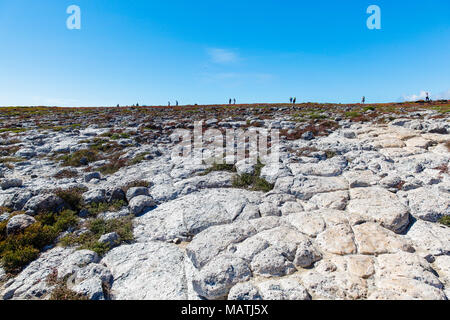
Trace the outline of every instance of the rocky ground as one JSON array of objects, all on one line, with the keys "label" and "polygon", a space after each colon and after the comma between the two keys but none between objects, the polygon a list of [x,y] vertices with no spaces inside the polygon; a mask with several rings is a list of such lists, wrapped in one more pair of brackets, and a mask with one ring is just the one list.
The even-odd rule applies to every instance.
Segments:
[{"label": "rocky ground", "polygon": [[[80,109],[72,108],[1,108],[0,113],[0,207],[0,297],[4,299],[396,299],[447,299],[450,295],[450,177],[449,100],[430,103],[378,104],[369,106],[320,104],[284,105],[193,106],[173,108],[140,107]],[[249,165],[188,164],[172,157],[172,153],[179,145],[172,135],[177,128],[192,129],[195,121],[204,120],[205,128],[264,128],[280,130],[281,151],[278,171],[273,165]]]}]

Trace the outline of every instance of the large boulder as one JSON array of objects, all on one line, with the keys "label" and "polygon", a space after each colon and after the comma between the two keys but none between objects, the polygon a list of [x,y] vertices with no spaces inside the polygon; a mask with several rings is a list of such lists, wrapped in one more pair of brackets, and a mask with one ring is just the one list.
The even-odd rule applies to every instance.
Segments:
[{"label": "large boulder", "polygon": [[10,234],[19,232],[23,230],[36,222],[36,220],[32,217],[28,215],[24,214],[14,215],[11,219],[10,218],[7,224],[7,232],[8,236]]},{"label": "large boulder", "polygon": [[1,182],[1,188],[4,190],[12,188],[21,187],[23,183],[21,179],[17,178],[13,178],[9,179],[3,179]]},{"label": "large boulder", "polygon": [[35,196],[28,200],[22,209],[28,214],[33,215],[43,212],[57,212],[63,209],[65,205],[63,200],[59,197],[53,194],[42,194]]},{"label": "large boulder", "polygon": [[131,199],[129,203],[129,208],[131,213],[137,216],[143,213],[147,210],[151,208],[155,207],[156,204],[152,197],[144,195],[140,195]]}]

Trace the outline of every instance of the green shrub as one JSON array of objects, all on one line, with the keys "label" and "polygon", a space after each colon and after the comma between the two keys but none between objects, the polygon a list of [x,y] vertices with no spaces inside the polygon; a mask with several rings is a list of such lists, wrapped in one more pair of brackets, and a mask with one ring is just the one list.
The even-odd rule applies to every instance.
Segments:
[{"label": "green shrub", "polygon": [[247,174],[237,175],[233,178],[232,183],[233,187],[238,188],[243,188],[250,189],[256,191],[270,192],[274,188],[274,184],[269,183],[264,179],[260,177],[261,169],[265,166],[261,162],[257,161],[259,162],[255,165],[255,169],[253,174]]},{"label": "green shrub", "polygon": [[77,245],[81,249],[86,249],[91,250],[102,256],[111,249],[108,244],[104,244],[97,242],[102,235],[113,232],[116,232],[119,236],[118,244],[125,242],[129,242],[133,240],[133,231],[132,216],[131,216],[121,218],[108,220],[98,219],[92,219],[87,222],[86,226],[89,231],[78,236],[72,234],[65,237],[61,240],[61,244],[65,246],[72,246]]},{"label": "green shrub", "polygon": [[345,116],[349,118],[355,118],[360,116],[361,114],[359,112],[353,111],[348,111],[350,112],[345,112]]},{"label": "green shrub", "polygon": [[2,253],[2,263],[3,267],[7,272],[12,273],[17,271],[21,269],[21,268],[37,258],[39,254],[39,250],[31,246],[27,246],[23,247],[20,247],[14,250],[8,250]]},{"label": "green shrub", "polygon": [[56,190],[54,193],[59,197],[65,201],[66,205],[68,205],[70,209],[77,211],[79,211],[83,206],[84,200],[83,202],[82,194],[88,190],[85,188],[81,188],[75,187],[77,188],[72,188],[64,190],[60,189]]},{"label": "green shrub", "polygon": [[[101,159],[99,155],[97,150],[90,150],[84,149],[75,152],[71,154],[67,154],[62,156],[58,159],[63,161],[62,165],[65,166],[69,166],[78,167],[97,161]],[[82,161],[82,160],[82,159],[86,161]]]},{"label": "green shrub", "polygon": [[450,227],[450,216],[444,216],[438,220],[438,222],[446,226]]},{"label": "green shrub", "polygon": [[221,171],[236,172],[236,169],[234,165],[232,164],[221,164],[215,163],[210,167],[203,172],[199,174],[203,176],[215,171]]},{"label": "green shrub", "polygon": [[96,203],[88,204],[90,205],[83,207],[88,210],[90,215],[95,217],[96,216],[101,213],[109,211],[116,212],[128,204],[123,200],[115,200],[110,203],[104,202]]},{"label": "green shrub", "polygon": [[5,270],[10,273],[17,273],[25,266],[32,261],[36,259],[42,249],[50,244],[54,243],[59,234],[71,227],[77,225],[78,219],[74,211],[66,210],[59,213],[44,213],[36,216],[37,222],[28,227],[21,232],[14,234],[6,235],[6,224],[2,223],[0,226],[0,252],[1,262]]}]

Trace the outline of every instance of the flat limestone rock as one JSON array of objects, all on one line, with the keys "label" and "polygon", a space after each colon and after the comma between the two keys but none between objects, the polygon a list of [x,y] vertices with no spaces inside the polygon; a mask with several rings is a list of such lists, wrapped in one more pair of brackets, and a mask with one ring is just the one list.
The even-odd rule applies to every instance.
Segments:
[{"label": "flat limestone rock", "polygon": [[446,255],[450,254],[450,228],[439,224],[420,220],[416,220],[412,225],[407,232],[406,236],[410,239],[418,252],[424,257]]},{"label": "flat limestone rock", "polygon": [[326,230],[318,235],[316,239],[317,243],[321,250],[331,253],[341,255],[351,254],[356,253],[357,249],[353,232],[351,228],[348,224],[338,224],[326,228]]},{"label": "flat limestone rock", "polygon": [[409,242],[405,238],[400,236],[389,230],[382,227],[376,223],[370,222],[358,225],[352,227],[355,235],[355,241],[357,245],[359,253],[369,255],[388,253],[392,253],[400,251],[414,252],[415,250]]},{"label": "flat limestone rock", "polygon": [[400,252],[402,253],[388,254],[382,255],[377,258],[375,281],[375,291],[370,294],[369,299],[410,299],[433,300],[440,300],[447,299],[443,290],[443,285],[439,279],[435,274],[427,261],[416,254],[412,253]]},{"label": "flat limestone rock", "polygon": [[374,187],[370,188],[355,188],[350,190],[350,200],[347,206],[348,213],[357,214],[374,220],[389,229],[397,233],[401,232],[406,228],[409,223],[409,212],[407,207],[402,204],[396,195],[380,187]]},{"label": "flat limestone rock", "polygon": [[[189,240],[189,236],[195,235],[212,226],[231,223],[242,213],[247,205],[253,205],[259,201],[259,193],[234,189],[211,189],[193,193],[185,196],[165,203],[153,210],[148,212],[144,215],[135,219],[135,228],[134,233],[137,241],[160,240],[164,241],[176,238]],[[255,217],[251,215],[249,218]]]},{"label": "flat limestone rock", "polygon": [[178,300],[187,299],[187,286],[184,268],[184,254],[176,245],[159,242],[148,242],[146,243],[138,243],[130,245],[123,245],[108,252],[101,262],[107,266],[113,275],[114,279],[111,289],[111,294],[115,300]]},{"label": "flat limestone rock", "polygon": [[416,218],[432,222],[436,222],[441,217],[450,215],[450,193],[444,192],[440,190],[436,187],[423,187],[412,190],[407,193],[408,204],[411,209],[411,214]]}]

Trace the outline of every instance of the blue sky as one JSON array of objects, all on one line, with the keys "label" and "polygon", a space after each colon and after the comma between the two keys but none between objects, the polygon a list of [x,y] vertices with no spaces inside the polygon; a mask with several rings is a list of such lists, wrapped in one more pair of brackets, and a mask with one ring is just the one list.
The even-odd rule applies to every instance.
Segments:
[{"label": "blue sky", "polygon": [[[285,102],[293,95],[300,102],[358,102],[364,94],[369,102],[388,102],[419,97],[422,91],[429,91],[434,98],[450,98],[450,0],[331,1],[271,0],[250,1],[184,0],[145,1],[91,0],[0,0],[0,105],[35,105],[90,106],[130,104],[166,105],[169,100],[187,104],[225,103],[231,97],[242,103],[261,102]],[[367,7],[373,3],[381,8],[381,30],[370,30],[366,27]],[[81,30],[68,30],[66,8],[77,4],[81,10]]]}]

